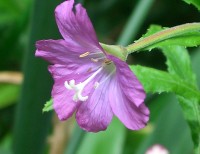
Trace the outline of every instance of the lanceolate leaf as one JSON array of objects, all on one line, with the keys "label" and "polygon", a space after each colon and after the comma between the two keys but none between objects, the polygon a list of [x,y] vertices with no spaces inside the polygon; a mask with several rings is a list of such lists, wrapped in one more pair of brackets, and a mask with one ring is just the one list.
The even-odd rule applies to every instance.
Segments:
[{"label": "lanceolate leaf", "polygon": [[[189,84],[193,86],[195,90],[199,93],[195,76],[193,72],[192,71],[190,59],[189,55],[187,51],[184,46],[196,46],[198,43],[200,39],[198,32],[196,32],[196,34],[192,32],[192,33],[185,35],[176,37],[160,42],[158,42],[143,49],[146,50],[150,50],[154,48],[160,48],[166,57],[167,61],[166,63],[168,67],[169,74],[167,74],[163,76],[159,73],[155,71],[153,72],[155,73],[148,73],[154,76],[155,78],[159,78],[160,79],[156,81],[160,81],[160,86],[155,84],[151,86],[156,89],[159,93],[161,89],[164,91],[170,91],[175,93],[178,97],[179,102],[181,106],[186,119],[189,124],[191,128],[192,137],[194,142],[194,147],[195,153],[199,153],[200,151],[200,134],[199,136],[200,128],[200,117],[199,104],[200,100],[198,95],[194,95],[191,97],[186,96],[184,92],[182,90],[184,89],[180,86],[186,85],[185,86]],[[147,37],[159,31],[164,29],[159,26],[154,26],[150,27],[148,31],[143,37]],[[174,84],[169,85],[169,80],[171,82],[176,82],[181,84],[176,87]],[[147,90],[150,86],[151,87],[149,83]],[[165,84],[168,84],[168,86],[165,87]],[[164,79],[166,81],[161,81]],[[145,82],[148,83],[150,82]]]},{"label": "lanceolate leaf", "polygon": [[[166,45],[160,44],[159,48],[161,48],[162,52],[163,52],[167,59],[167,64],[169,73],[175,75],[179,76],[180,78],[196,87],[197,87],[197,84],[195,76],[192,70],[189,54],[188,55],[187,49],[181,46],[173,45],[173,42],[171,42],[171,45]],[[183,95],[179,94],[177,96],[185,117],[187,121],[191,128],[191,131],[194,144],[194,149],[196,154],[200,153],[200,133],[199,135],[200,129],[200,110],[199,112],[200,107],[198,103],[200,102],[200,99],[198,99],[194,95],[194,98],[192,99],[188,97],[184,97]],[[192,42],[192,38],[190,41]]]},{"label": "lanceolate leaf", "polygon": [[[181,78],[197,87],[197,84],[196,79],[191,67],[190,58],[187,51],[184,47],[178,46],[163,46],[161,48],[163,52],[167,58],[167,62],[168,68],[169,73],[178,75]],[[199,106],[200,99],[192,99],[185,97],[185,98],[181,96],[184,96],[179,94],[178,97],[179,103],[181,106],[185,117],[191,128],[192,138],[193,138],[195,154],[196,154],[200,153],[200,133],[199,135],[200,129],[200,104]]]},{"label": "lanceolate leaf", "polygon": [[170,74],[175,74],[181,78],[182,79],[196,86],[196,81],[195,76],[192,70],[189,54],[188,55],[187,49],[183,48],[185,47],[177,46],[164,46],[160,48],[162,49],[162,51],[166,57],[167,58],[167,62],[166,63],[168,67],[168,70]]},{"label": "lanceolate leaf", "polygon": [[[167,62],[168,70],[171,74],[175,74],[179,76],[179,77],[196,85],[195,75],[193,74],[191,66],[189,54],[188,53],[184,46],[191,45],[198,45],[194,43],[196,43],[200,41],[200,32],[196,31],[198,32],[193,32],[189,35],[187,35],[179,37],[172,38],[168,40],[154,44],[145,49],[147,49],[151,50],[153,48],[160,48],[166,57],[167,58]],[[166,29],[159,26],[155,25],[151,25],[147,32],[143,37],[146,37],[151,35],[157,32]],[[179,45],[184,45],[182,46],[177,46]],[[196,39],[192,38],[195,37]]]},{"label": "lanceolate leaf", "polygon": [[131,69],[136,75],[142,83],[144,87],[146,92],[152,93],[171,92],[176,93],[174,94],[180,95],[186,98],[192,99],[196,98],[200,99],[200,93],[196,88],[196,87],[189,83],[183,80],[176,75],[173,75],[163,71],[161,71],[151,68],[140,66],[130,66]]}]

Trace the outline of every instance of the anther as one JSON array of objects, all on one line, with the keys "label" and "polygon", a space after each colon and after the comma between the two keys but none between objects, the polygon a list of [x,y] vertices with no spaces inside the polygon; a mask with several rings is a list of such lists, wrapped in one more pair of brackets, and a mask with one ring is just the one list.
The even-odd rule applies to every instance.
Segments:
[{"label": "anther", "polygon": [[98,59],[91,58],[91,61],[96,62],[98,62]]},{"label": "anther", "polygon": [[112,63],[112,61],[107,59],[106,60],[105,58],[104,63],[108,65]]},{"label": "anther", "polygon": [[86,52],[80,55],[78,56],[81,58],[88,56],[90,53],[91,52]]}]

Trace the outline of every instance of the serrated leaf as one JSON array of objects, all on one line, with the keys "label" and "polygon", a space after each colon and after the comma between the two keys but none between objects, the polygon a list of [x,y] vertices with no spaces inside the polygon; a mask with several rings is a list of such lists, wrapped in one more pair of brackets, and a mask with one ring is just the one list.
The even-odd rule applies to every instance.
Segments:
[{"label": "serrated leaf", "polygon": [[[190,58],[188,53],[184,46],[191,46],[189,45],[195,46],[195,45],[200,43],[200,32],[191,32],[190,35],[188,34],[184,36],[172,38],[168,40],[157,43],[148,47],[148,50],[150,50],[154,48],[160,48],[166,57],[167,58],[167,62],[168,70],[171,74],[175,74],[185,80],[191,82],[195,85],[196,85],[195,75],[193,74],[191,66]],[[161,26],[155,25],[151,25],[144,37],[145,37],[149,36],[159,31],[166,29],[167,28],[162,28]],[[195,37],[197,39],[192,39]],[[183,45],[181,46],[176,46],[178,45]]]},{"label": "serrated leaf", "polygon": [[135,73],[138,78],[142,83],[146,92],[153,93],[172,92],[176,94],[192,100],[195,98],[196,98],[200,99],[200,93],[196,88],[196,87],[189,83],[183,80],[176,75],[169,74],[169,73],[151,68],[146,67],[142,66],[130,66],[131,70]]},{"label": "serrated leaf", "polygon": [[[167,60],[168,70],[170,74],[175,74],[187,82],[191,83],[192,84],[196,87],[197,87],[197,84],[195,76],[192,70],[190,59],[190,58],[187,51],[184,47],[178,46],[165,46],[161,48],[163,53],[164,53],[167,58]],[[199,101],[198,99],[190,99],[186,97],[182,97],[182,95],[178,95],[178,100],[181,107],[185,117],[188,123],[191,128],[192,137],[194,142],[194,146],[195,153],[200,153],[199,149],[200,139],[199,133],[200,131],[200,120]]]},{"label": "serrated leaf", "polygon": [[199,11],[200,9],[200,1],[198,0],[182,0],[189,4],[191,4],[198,8]]},{"label": "serrated leaf", "polygon": [[[150,74],[150,82],[146,81],[147,85],[146,86],[144,82],[144,87],[149,90],[157,90],[157,92],[162,92],[162,90],[168,92],[168,91],[173,92],[178,96],[179,103],[181,106],[186,119],[191,128],[192,137],[194,142],[194,150],[195,154],[200,154],[200,134],[199,136],[200,129],[200,109],[199,105],[200,101],[198,94],[190,94],[186,96],[182,86],[187,86],[192,85],[194,90],[199,93],[195,76],[192,70],[190,59],[189,55],[185,47],[194,46],[198,45],[200,41],[200,36],[198,31],[195,32],[191,32],[183,35],[170,38],[165,40],[161,42],[157,42],[144,48],[146,50],[150,50],[154,48],[158,48],[162,50],[167,60],[166,65],[167,63],[169,73],[164,75],[160,72],[150,70],[145,70],[146,75]],[[165,29],[160,26],[152,25],[142,39]],[[141,77],[141,81],[146,79],[144,73]],[[177,81],[180,85],[173,84]],[[159,78],[156,81],[155,78]],[[172,83],[170,86],[170,82]],[[152,85],[148,83],[154,84]]]},{"label": "serrated leaf", "polygon": [[161,47],[162,51],[166,57],[167,59],[167,64],[169,73],[174,74],[175,74],[184,80],[188,82],[189,82],[195,86],[196,86],[196,79],[194,73],[193,73],[190,59],[189,55],[187,51],[188,50],[183,47],[179,46],[163,46],[165,47]]},{"label": "serrated leaf", "polygon": [[147,32],[138,40],[140,40],[153,34],[155,34],[155,33],[165,29],[166,29],[168,28],[163,28],[159,25],[151,24],[153,25],[149,25],[151,26],[147,29]]},{"label": "serrated leaf", "polygon": [[46,102],[43,109],[41,110],[44,112],[48,112],[53,110],[53,100],[51,98],[50,100]]}]

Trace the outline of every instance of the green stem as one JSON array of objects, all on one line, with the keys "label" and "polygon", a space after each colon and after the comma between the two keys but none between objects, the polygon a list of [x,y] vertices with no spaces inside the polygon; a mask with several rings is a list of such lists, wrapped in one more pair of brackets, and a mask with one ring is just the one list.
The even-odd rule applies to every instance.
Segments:
[{"label": "green stem", "polygon": [[200,23],[189,23],[185,24],[177,26],[164,30],[163,30],[152,35],[139,40],[132,44],[127,46],[126,48],[129,54],[142,49],[147,47],[153,44],[160,42],[164,40],[178,36],[185,34],[189,32],[198,31],[200,30]]},{"label": "green stem", "polygon": [[155,0],[139,0],[137,4],[135,8],[134,8],[126,25],[125,26],[123,31],[119,37],[119,41],[118,39],[117,44],[124,45],[126,45],[130,43],[132,39],[134,39],[138,33],[139,30],[144,21],[145,20],[148,13],[154,1]]}]

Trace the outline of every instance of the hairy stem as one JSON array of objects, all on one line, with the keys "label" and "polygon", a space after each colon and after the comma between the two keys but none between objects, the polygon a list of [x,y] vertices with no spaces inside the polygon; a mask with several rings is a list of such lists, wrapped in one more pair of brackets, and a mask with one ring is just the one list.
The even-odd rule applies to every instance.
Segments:
[{"label": "hairy stem", "polygon": [[127,46],[126,48],[129,54],[142,49],[147,47],[151,45],[165,40],[171,38],[185,34],[191,32],[195,31],[199,31],[200,29],[200,23],[189,23],[185,24],[177,26],[164,30],[163,30],[152,35],[139,40],[134,43]]}]

